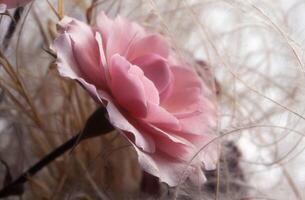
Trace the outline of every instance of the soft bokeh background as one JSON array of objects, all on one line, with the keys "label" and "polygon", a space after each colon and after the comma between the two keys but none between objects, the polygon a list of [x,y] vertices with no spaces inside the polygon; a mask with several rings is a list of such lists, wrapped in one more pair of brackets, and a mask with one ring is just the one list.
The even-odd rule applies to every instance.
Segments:
[{"label": "soft bokeh background", "polygon": [[[305,199],[304,143],[303,139],[305,114],[304,100],[305,68],[304,64],[305,16],[305,2],[300,0],[238,0],[98,0],[92,12],[85,12],[93,2],[88,0],[65,0],[64,14],[86,21],[88,16],[92,16],[92,21],[100,9],[112,16],[122,15],[141,24],[150,30],[162,33],[170,40],[181,58],[194,63],[199,60],[204,60],[210,67],[218,82],[219,118],[217,130],[223,141],[234,141],[242,155],[239,160],[245,179],[238,179],[235,175],[219,176],[220,185],[224,185],[228,188],[216,190],[213,194],[200,193],[183,185],[181,190],[192,199],[218,198],[223,199]],[[36,0],[33,4],[26,7],[15,33],[7,49],[0,50],[13,66],[16,76],[10,77],[2,66],[0,70],[1,101],[0,108],[0,158],[9,165],[15,177],[32,163],[69,138],[82,127],[87,117],[94,109],[95,105],[85,92],[77,84],[59,77],[53,62],[54,58],[46,52],[56,33],[55,23],[59,20],[45,0]],[[108,136],[88,141],[78,147],[74,152],[59,159],[34,178],[26,188],[25,199],[144,199],[139,192],[142,173],[137,164],[134,152],[122,138],[114,133]],[[10,18],[3,15],[0,19],[0,42],[5,36]],[[233,184],[243,185],[244,189],[227,194]],[[0,181],[5,173],[5,168],[0,166]],[[57,10],[57,0],[49,1]],[[162,185],[163,190],[167,191],[166,186]],[[226,165],[225,161],[219,165]],[[223,170],[230,174],[230,170]],[[203,70],[198,66],[197,70]]]}]

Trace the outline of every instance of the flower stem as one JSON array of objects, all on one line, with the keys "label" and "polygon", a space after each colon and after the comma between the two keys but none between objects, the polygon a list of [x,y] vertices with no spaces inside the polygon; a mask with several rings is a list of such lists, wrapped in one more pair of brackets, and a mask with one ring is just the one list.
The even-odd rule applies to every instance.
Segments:
[{"label": "flower stem", "polygon": [[60,156],[76,145],[80,138],[80,133],[79,133],[63,144],[48,154],[35,164],[22,174],[16,179],[12,182],[7,185],[2,189],[0,191],[0,198],[2,198],[13,195],[19,195],[23,193],[23,185],[28,179],[29,178],[33,176],[43,168]]},{"label": "flower stem", "polygon": [[107,115],[107,111],[104,107],[100,107],[92,113],[87,120],[85,125],[82,131],[60,146],[48,154],[35,164],[22,174],[16,179],[12,182],[4,186],[0,191],[0,198],[3,198],[14,195],[22,195],[24,191],[23,185],[29,178],[33,176],[43,168],[56,159],[74,147],[79,143],[84,140],[103,135],[109,133],[114,130],[114,128],[108,119]]}]

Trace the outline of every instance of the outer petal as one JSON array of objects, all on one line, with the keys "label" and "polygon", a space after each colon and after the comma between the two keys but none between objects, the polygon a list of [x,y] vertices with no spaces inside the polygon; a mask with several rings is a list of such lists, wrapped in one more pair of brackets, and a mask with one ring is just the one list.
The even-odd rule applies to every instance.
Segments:
[{"label": "outer petal", "polygon": [[199,78],[196,73],[184,68],[172,67],[172,71],[174,76],[174,81],[170,96],[167,98],[162,106],[171,112],[179,119],[181,126],[181,131],[191,134],[201,135],[206,133],[210,130],[210,126],[214,126],[214,121],[216,121],[216,111],[215,107],[207,98],[203,96],[202,84]]},{"label": "outer petal", "polygon": [[122,56],[126,56],[130,47],[134,41],[135,41],[139,38],[145,37],[144,36],[145,30],[138,25],[130,22],[121,17],[118,17],[114,20],[109,19],[103,12],[97,17],[97,27],[99,31],[102,35],[104,43],[104,48],[106,49],[107,59],[108,60],[110,60],[111,56],[117,53],[121,55]]},{"label": "outer petal", "polygon": [[186,138],[192,143],[196,146],[196,150],[195,150],[193,155],[192,156],[192,162],[195,163],[204,163],[204,166],[206,170],[211,170],[216,168],[216,166],[219,156],[219,142],[216,138],[215,136],[209,134],[199,135],[201,136],[193,135],[188,135],[186,134],[185,138]]},{"label": "outer petal", "polygon": [[180,162],[169,157],[163,155],[159,153],[151,154],[146,153],[140,150],[136,147],[135,148],[136,150],[138,155],[138,159],[140,164],[145,171],[159,178],[161,182],[166,182],[169,186],[173,187],[179,184],[179,183],[183,183],[186,178],[190,175],[195,172],[195,168],[193,166],[189,165],[188,165],[184,162]]},{"label": "outer petal", "polygon": [[72,48],[72,43],[70,38],[68,34],[64,33],[57,38],[56,38],[51,48],[57,53],[57,62],[58,68],[60,75],[73,79],[75,79],[81,76],[81,72],[80,71],[77,63],[74,56]]},{"label": "outer petal", "polygon": [[210,91],[202,91],[202,86],[199,77],[193,72],[187,69],[175,67],[171,67],[174,77],[174,81],[171,94],[164,103],[164,107],[174,113],[174,116],[178,119],[181,126],[180,131],[173,132],[196,146],[195,147],[192,155],[190,155],[190,159],[198,153],[194,162],[203,162],[206,169],[214,169],[218,158],[218,142],[216,141],[211,144],[207,144],[214,139],[214,136],[210,135],[212,129],[215,124],[216,118],[216,112],[215,105],[206,97],[202,95]]},{"label": "outer petal", "polygon": [[59,24],[59,30],[68,34],[71,39],[71,44],[74,58],[76,62],[78,67],[78,71],[80,72],[82,77],[88,82],[93,84],[99,88],[105,88],[106,86],[105,77],[105,73],[103,69],[101,55],[105,54],[104,53],[102,48],[99,48],[99,44],[90,26],[84,23],[74,19],[68,17],[64,17],[62,21]]},{"label": "outer petal", "polygon": [[[100,93],[103,99],[104,99],[108,102],[106,107],[108,112],[110,122],[111,122],[113,126],[114,126],[123,132],[131,142],[131,143],[136,145],[137,147],[142,149],[143,151],[152,153],[155,152],[155,144],[152,138],[148,135],[144,133],[140,133],[126,118],[118,109],[114,104],[110,97],[106,94],[104,94]],[[126,132],[132,134],[134,138],[130,138],[129,135],[126,135]]]},{"label": "outer petal", "polygon": [[95,86],[89,83],[82,78],[78,69],[78,65],[75,60],[72,50],[72,47],[71,40],[68,34],[64,33],[55,40],[53,44],[52,49],[56,51],[57,53],[57,64],[60,75],[69,78],[74,79],[80,82],[82,85],[97,102],[102,103],[103,103],[101,99],[100,99]]},{"label": "outer petal", "polygon": [[143,134],[145,135],[149,135],[155,142],[155,149],[156,149],[154,153],[158,154],[162,154],[162,156],[168,157],[172,159],[173,160],[181,162],[185,162],[189,160],[189,155],[192,154],[193,150],[193,145],[189,143],[182,138],[170,136],[170,134],[167,134],[156,128],[152,126],[148,126],[144,124],[138,122],[136,125],[137,130]]},{"label": "outer petal", "polygon": [[218,157],[218,153],[219,151],[218,147],[219,141],[215,140],[215,136],[205,133],[201,135],[196,135],[183,132],[168,132],[166,136],[161,130],[154,129],[156,130],[150,129],[153,136],[154,140],[156,140],[156,147],[157,151],[172,157],[172,158],[189,163],[197,164],[201,165],[204,164],[205,169],[208,170],[215,169]]},{"label": "outer petal", "polygon": [[206,180],[206,178],[202,169],[201,165],[196,165],[195,164],[193,173],[190,174],[189,178],[193,184],[197,185],[198,186],[202,186],[202,182],[203,184]]},{"label": "outer petal", "polygon": [[150,135],[153,139],[155,141],[156,151],[157,154],[161,154],[164,156],[171,157],[173,160],[186,162],[187,161],[193,156],[193,152],[196,151],[196,146],[195,146],[190,142],[184,138],[170,131],[164,131],[160,129],[161,125],[154,125],[147,123],[147,120],[138,120],[135,124],[136,129],[138,130],[146,135]]},{"label": "outer petal", "polygon": [[199,111],[193,112],[194,113],[185,114],[175,115],[179,121],[181,126],[181,130],[187,133],[190,133],[198,135],[204,134],[210,132],[211,128],[215,127],[216,125],[216,110],[215,105],[212,104],[209,100],[202,98],[200,102],[197,106]]},{"label": "outer petal", "polygon": [[202,97],[202,89],[201,82],[197,74],[190,70],[178,67],[170,67],[173,74],[174,81],[172,85],[171,95],[164,101],[162,106],[171,112],[177,114],[182,114],[191,113],[198,110],[198,102],[199,104]]},{"label": "outer petal", "polygon": [[163,156],[164,157],[169,157],[177,162],[182,162],[186,163],[189,159],[189,157],[192,153],[193,151],[192,146],[190,146],[172,141],[162,135],[155,135],[154,138],[156,141],[156,147],[157,151],[156,154],[159,154]]}]

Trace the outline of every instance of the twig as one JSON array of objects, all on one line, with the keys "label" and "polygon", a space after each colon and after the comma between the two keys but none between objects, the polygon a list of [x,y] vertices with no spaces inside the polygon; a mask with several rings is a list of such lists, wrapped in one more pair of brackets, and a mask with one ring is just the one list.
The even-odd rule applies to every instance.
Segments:
[{"label": "twig", "polygon": [[8,46],[15,31],[18,23],[19,22],[24,9],[23,7],[19,7],[19,9],[18,7],[14,13],[13,20],[10,22],[9,27],[4,38],[3,45],[4,49],[7,49]]}]

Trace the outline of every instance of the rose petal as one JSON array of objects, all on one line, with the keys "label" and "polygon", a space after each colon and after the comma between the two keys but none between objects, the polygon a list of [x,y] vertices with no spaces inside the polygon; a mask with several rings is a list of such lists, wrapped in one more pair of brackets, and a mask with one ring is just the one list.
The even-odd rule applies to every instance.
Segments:
[{"label": "rose petal", "polygon": [[146,54],[146,55],[139,57],[131,62],[134,64],[138,66],[143,70],[146,77],[152,81],[158,90],[160,95],[162,95],[169,87],[172,83],[173,82],[172,73],[168,65],[165,60],[161,57],[155,54]]},{"label": "rose petal", "polygon": [[193,149],[193,153],[189,156],[189,161],[192,161],[192,163],[204,163],[205,169],[207,170],[211,170],[216,168],[217,161],[219,157],[219,149],[218,144],[219,146],[219,141],[215,139],[217,137],[214,135],[210,134],[210,132],[203,133],[202,135],[188,134],[190,133],[180,132],[175,132],[175,134],[176,134],[193,144],[195,148]]},{"label": "rose petal", "polygon": [[114,20],[112,20],[106,16],[104,12],[100,12],[96,19],[97,27],[98,31],[101,33],[102,37],[103,39],[104,37],[103,45],[105,45],[104,48],[106,47],[106,43],[112,31],[113,32],[115,29],[115,25],[113,21]]},{"label": "rose petal", "polygon": [[193,156],[194,148],[197,148],[194,145],[182,137],[173,133],[174,132],[168,132],[164,131],[157,126],[149,124],[148,124],[146,120],[139,120],[135,125],[136,129],[140,132],[150,136],[154,139],[157,153],[161,153],[167,156],[169,156],[173,159],[181,161],[186,161],[190,160],[191,156]]},{"label": "rose petal", "polygon": [[197,74],[190,70],[178,67],[170,67],[173,74],[174,80],[172,84],[171,93],[169,97],[163,102],[162,106],[172,113],[178,114],[185,113],[191,113],[202,109],[197,107],[202,97],[201,82]]},{"label": "rose petal", "polygon": [[194,172],[192,173],[190,173],[189,178],[192,183],[196,186],[202,186],[203,183],[207,180],[201,167],[201,165],[197,165],[195,166],[194,167]]},{"label": "rose petal", "polygon": [[106,50],[107,57],[105,58],[109,61],[113,54],[119,54],[122,56],[126,56],[126,53],[127,55],[129,49],[133,42],[137,40],[137,38],[142,38],[145,32],[140,26],[134,23],[132,23],[119,16],[114,20],[109,19],[103,12],[97,17],[97,25],[98,29],[101,33],[103,38],[104,38],[104,47]]},{"label": "rose petal", "polygon": [[217,163],[219,156],[219,141],[214,139],[216,138],[216,136],[209,134],[204,134],[206,135],[197,136],[193,135],[193,140],[191,140],[197,147],[197,151],[194,152],[197,153],[198,151],[198,155],[193,159],[193,163],[198,162],[203,162],[206,170],[212,170],[216,168],[217,167]]},{"label": "rose petal", "polygon": [[57,38],[56,38],[51,48],[57,53],[57,62],[58,70],[61,76],[67,77],[73,79],[75,79],[81,76],[78,65],[75,60],[72,50],[72,46],[70,36],[66,33],[64,33]]},{"label": "rose petal", "polygon": [[214,110],[207,110],[207,112],[203,110],[205,106],[201,106],[202,110],[202,111],[195,112],[192,114],[190,114],[186,117],[182,115],[180,115],[184,117],[182,117],[175,115],[179,121],[179,122],[181,126],[181,130],[187,133],[192,134],[200,135],[205,134],[205,133],[210,131],[211,128],[215,127],[216,115],[216,111]]},{"label": "rose petal", "polygon": [[161,154],[149,154],[144,152],[140,150],[135,146],[136,152],[137,150],[138,158],[139,162],[144,171],[145,171],[159,178],[161,182],[165,182],[166,183],[171,187],[177,186],[179,183],[183,183],[187,177],[195,171],[196,170],[192,167],[194,166],[189,166],[184,162],[180,162],[169,157],[165,156]]},{"label": "rose petal", "polygon": [[156,144],[157,153],[160,154],[164,154],[164,156],[168,156],[177,161],[184,162],[186,162],[190,160],[190,157],[193,153],[194,152],[191,146],[189,146],[179,143],[173,142],[172,140],[168,140],[168,138],[164,137],[161,136],[163,135],[154,135],[154,140],[157,141]]},{"label": "rose petal", "polygon": [[148,54],[152,54],[157,55],[164,58],[167,58],[169,54],[169,49],[170,49],[168,44],[164,37],[161,36],[156,34],[154,34],[145,37],[134,42],[129,51],[127,57],[131,61],[137,58],[144,56]]},{"label": "rose petal", "polygon": [[142,82],[139,78],[140,75],[135,73],[130,73],[130,69],[134,67],[121,56],[116,54],[111,59],[110,64],[110,68],[111,84],[112,92],[116,100],[120,105],[131,113],[135,116],[140,117],[145,117],[147,113],[146,96],[145,90]]},{"label": "rose petal", "polygon": [[[108,102],[106,107],[108,112],[109,118],[110,121],[112,125],[120,130],[122,130],[132,134],[134,136],[134,140],[131,142],[134,143],[138,147],[142,149],[143,151],[152,153],[155,152],[155,144],[153,140],[149,135],[142,133],[139,132],[122,114],[112,102],[111,98],[106,96],[107,95],[103,95],[103,98],[107,100]],[[129,137],[126,138],[130,139]]]},{"label": "rose petal", "polygon": [[170,113],[163,108],[158,105],[148,102],[147,105],[147,110],[148,108],[147,115],[144,119],[145,122],[150,123],[158,127],[167,129],[168,130],[178,130],[180,129],[179,120],[176,118]]},{"label": "rose petal", "polygon": [[99,97],[95,86],[87,82],[81,77],[81,73],[79,71],[78,65],[75,60],[74,57],[72,50],[72,46],[70,36],[66,33],[64,33],[58,37],[54,42],[51,48],[57,52],[57,64],[60,75],[65,77],[77,80],[81,83],[93,98],[98,102],[103,103]]},{"label": "rose petal", "polygon": [[103,70],[104,83],[102,84],[107,85],[108,85],[109,81],[110,83],[110,78],[108,66],[106,59],[106,57],[103,47],[103,42],[101,34],[98,32],[96,32],[95,38],[97,42],[100,54],[101,64],[103,69],[102,72]]},{"label": "rose petal", "polygon": [[147,78],[144,74],[144,73],[139,67],[135,66],[136,67],[131,68],[130,72],[134,71],[135,74],[136,72],[139,76],[140,81],[141,80],[144,87],[145,94],[147,102],[147,104],[150,103],[154,104],[159,105],[160,101],[159,94],[157,89],[152,81]]},{"label": "rose petal", "polygon": [[102,50],[99,46],[98,42],[96,39],[91,27],[84,23],[74,19],[68,17],[64,17],[60,23],[60,30],[66,32],[70,37],[72,41],[72,49],[74,56],[74,58],[78,65],[78,69],[84,79],[88,82],[92,83],[99,88],[105,88],[105,73],[103,69],[102,62],[100,55],[104,55],[104,51],[100,52]]},{"label": "rose petal", "polygon": [[202,89],[201,82],[199,78],[196,73],[184,68],[172,67],[173,77],[174,75],[174,81],[171,89],[171,93],[161,105],[174,115],[180,122],[181,126],[181,130],[187,133],[200,135],[205,133],[211,126],[215,125],[216,111],[215,107],[207,98],[202,95]]}]

